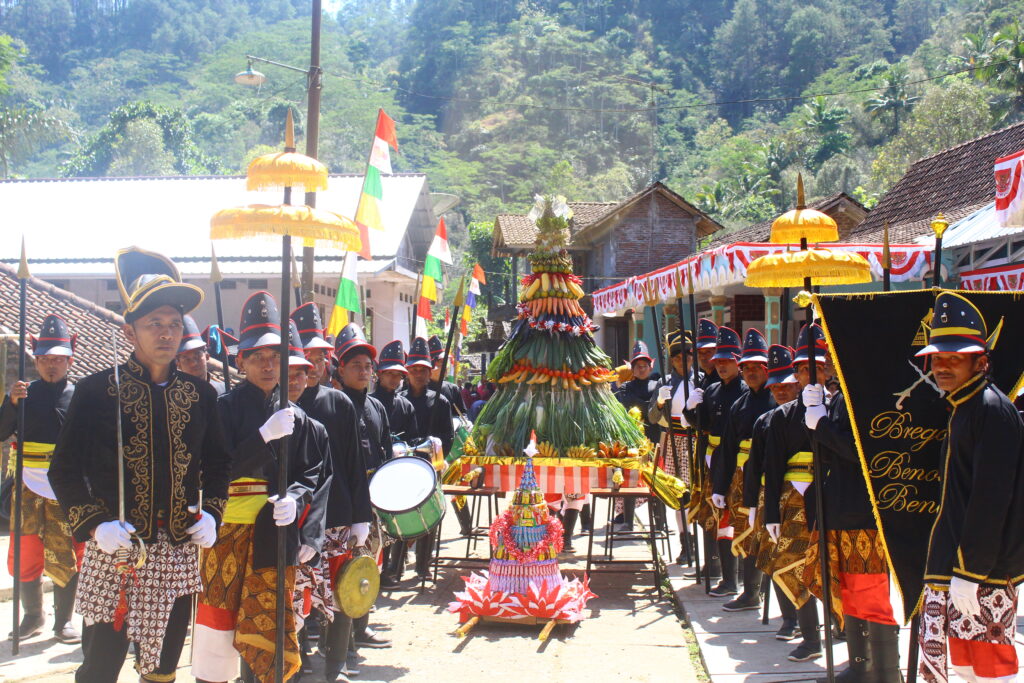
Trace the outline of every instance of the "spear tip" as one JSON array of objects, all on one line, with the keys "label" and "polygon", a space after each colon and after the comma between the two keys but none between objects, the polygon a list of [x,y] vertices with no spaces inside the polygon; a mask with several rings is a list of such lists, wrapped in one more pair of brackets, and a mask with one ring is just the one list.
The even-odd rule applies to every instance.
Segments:
[{"label": "spear tip", "polygon": [[30,277],[30,273],[28,263],[24,236],[22,237],[21,252],[21,256],[17,273],[17,279],[26,280]]},{"label": "spear tip", "polygon": [[211,241],[211,274],[210,279],[212,284],[217,284],[223,281],[224,279],[219,267],[213,243]]}]

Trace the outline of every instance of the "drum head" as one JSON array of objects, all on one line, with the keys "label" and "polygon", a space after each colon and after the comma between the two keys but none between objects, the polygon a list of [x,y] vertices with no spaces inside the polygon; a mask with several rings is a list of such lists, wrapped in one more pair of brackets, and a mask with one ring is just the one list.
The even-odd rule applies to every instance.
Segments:
[{"label": "drum head", "polygon": [[411,456],[390,460],[376,470],[369,483],[370,501],[375,508],[390,512],[403,512],[413,508],[428,498],[436,488],[436,473],[431,465],[420,458]]}]

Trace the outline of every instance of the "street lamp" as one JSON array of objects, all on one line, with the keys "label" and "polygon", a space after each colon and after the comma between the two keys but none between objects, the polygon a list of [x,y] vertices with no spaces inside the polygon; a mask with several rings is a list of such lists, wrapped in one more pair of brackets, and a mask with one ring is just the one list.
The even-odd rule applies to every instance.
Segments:
[{"label": "street lamp", "polygon": [[[316,159],[318,154],[319,123],[323,73],[320,63],[322,0],[312,0],[311,44],[310,66],[306,69],[247,54],[248,65],[246,70],[238,73],[233,78],[237,84],[249,86],[261,86],[266,80],[266,76],[252,68],[254,62],[264,63],[305,74],[307,81],[306,155]],[[302,293],[301,303],[313,302],[314,252],[314,247],[303,246],[301,287]],[[305,204],[314,208],[316,203],[316,192],[306,192]]]}]

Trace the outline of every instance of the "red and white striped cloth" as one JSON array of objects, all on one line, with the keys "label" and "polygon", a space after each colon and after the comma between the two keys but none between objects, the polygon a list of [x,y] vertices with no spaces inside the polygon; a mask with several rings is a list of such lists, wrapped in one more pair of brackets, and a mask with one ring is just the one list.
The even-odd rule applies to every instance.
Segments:
[{"label": "red and white striped cloth", "polygon": [[[580,466],[572,467],[540,466],[534,465],[535,477],[542,491],[548,493],[587,494],[594,488],[609,488],[613,486],[612,478],[615,471],[614,467],[600,467]],[[518,486],[525,467],[519,463],[508,465],[482,465],[485,473],[484,485],[497,488],[502,491],[514,491]],[[640,470],[622,469],[623,481],[621,487],[636,487],[640,483]],[[462,470],[465,475],[478,465],[463,462]]]}]

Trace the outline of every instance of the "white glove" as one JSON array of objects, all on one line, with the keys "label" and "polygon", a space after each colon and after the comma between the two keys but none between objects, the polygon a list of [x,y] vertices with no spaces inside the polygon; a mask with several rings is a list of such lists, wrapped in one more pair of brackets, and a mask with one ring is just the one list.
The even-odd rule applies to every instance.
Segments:
[{"label": "white glove", "polygon": [[297,505],[295,499],[286,495],[280,498],[276,495],[268,498],[268,502],[273,503],[273,517],[277,526],[286,526],[292,523],[296,519]]},{"label": "white glove", "polygon": [[773,542],[777,542],[779,538],[780,534],[780,524],[776,523],[766,523],[766,529]]},{"label": "white glove", "polygon": [[824,405],[818,405],[808,406],[805,411],[805,423],[808,428],[814,431],[819,421],[827,416],[827,410]]},{"label": "white glove", "polygon": [[756,516],[757,512],[756,508],[750,508],[748,514],[748,523],[750,527],[754,527],[755,525]]},{"label": "white glove", "polygon": [[302,544],[298,550],[297,559],[299,564],[306,564],[316,555],[316,551],[313,547],[303,544]]},{"label": "white glove", "polygon": [[364,522],[362,523],[356,523],[351,526],[350,533],[350,538],[354,539],[355,546],[360,547],[365,545],[368,538],[369,537],[370,527],[369,523]]},{"label": "white glove", "polygon": [[981,608],[977,596],[979,585],[953,575],[950,582],[949,589],[950,599],[954,606],[965,616],[979,616],[981,613]]},{"label": "white glove", "polygon": [[824,387],[820,384],[810,384],[802,389],[802,402],[806,407],[823,405],[824,401]]},{"label": "white glove", "polygon": [[672,394],[671,386],[667,385],[664,385],[659,388],[658,397],[657,401],[659,405],[671,400]]},{"label": "white glove", "polygon": [[259,428],[261,436],[266,443],[292,434],[294,427],[294,412],[291,406],[277,411]]},{"label": "white glove", "polygon": [[202,548],[209,548],[214,544],[217,538],[217,534],[216,523],[212,515],[206,511],[202,511],[199,518],[193,525],[186,529],[192,543]]},{"label": "white glove", "polygon": [[726,506],[726,497],[720,494],[714,493],[711,498],[712,504],[716,507],[723,510]]},{"label": "white glove", "polygon": [[692,410],[698,405],[703,402],[703,389],[695,388],[690,394],[686,402],[686,410]]},{"label": "white glove", "polygon": [[113,554],[120,549],[130,549],[132,545],[130,534],[136,531],[132,525],[126,522],[122,525],[120,521],[110,521],[98,525],[93,532],[93,537],[102,551],[108,554]]}]

